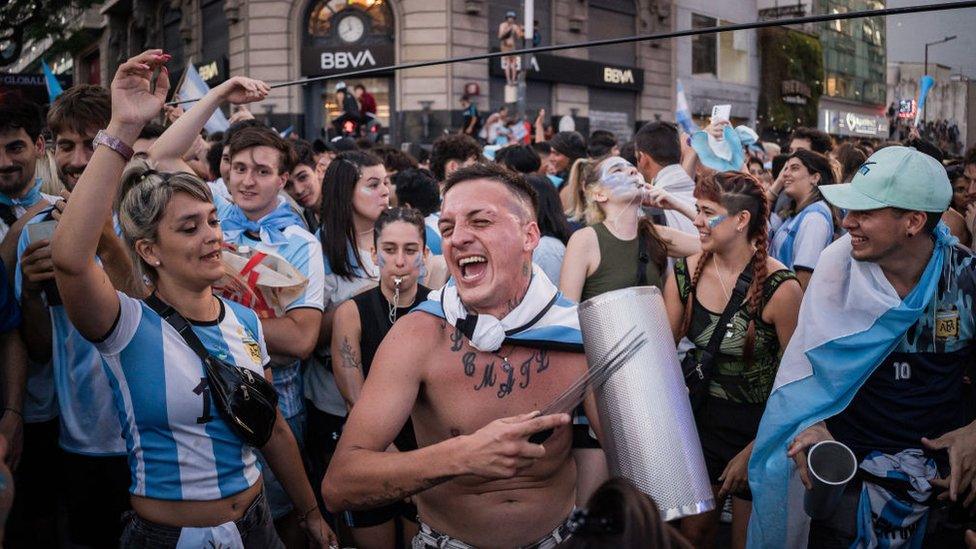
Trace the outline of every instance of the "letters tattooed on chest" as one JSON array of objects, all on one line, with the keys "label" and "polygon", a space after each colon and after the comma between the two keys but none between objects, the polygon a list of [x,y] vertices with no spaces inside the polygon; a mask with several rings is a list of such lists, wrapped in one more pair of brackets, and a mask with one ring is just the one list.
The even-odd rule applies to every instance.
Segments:
[{"label": "letters tattooed on chest", "polygon": [[473,389],[478,392],[485,391],[493,392],[497,398],[502,399],[520,389],[527,389],[535,377],[549,368],[549,354],[543,350],[532,351],[528,357],[514,361],[510,361],[507,356],[493,355],[486,359],[478,360],[477,353],[470,351],[464,353],[461,358],[461,363],[465,376],[474,380]]}]

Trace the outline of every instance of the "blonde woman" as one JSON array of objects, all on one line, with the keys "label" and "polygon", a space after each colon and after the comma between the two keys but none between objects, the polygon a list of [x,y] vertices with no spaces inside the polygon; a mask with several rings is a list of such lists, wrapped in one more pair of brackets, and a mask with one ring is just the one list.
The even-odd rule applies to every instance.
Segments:
[{"label": "blonde woman", "polygon": [[[579,171],[574,181],[574,196],[581,196],[575,211],[577,219],[581,216],[590,225],[575,232],[569,240],[560,273],[559,290],[570,300],[582,301],[603,293],[632,286],[645,285],[663,287],[663,275],[668,256],[683,257],[699,252],[698,237],[667,227],[654,225],[641,215],[641,205],[680,209],[690,218],[695,214],[686,203],[672,199],[668,193],[648,186],[633,165],[617,155],[600,161],[576,161],[573,172]],[[581,414],[577,414],[579,424],[574,425],[574,456],[578,469],[578,504],[582,505],[607,477],[606,464],[598,443],[589,433],[588,426],[583,423]]]},{"label": "blonde woman", "polygon": [[579,189],[586,203],[575,204],[575,217],[581,216],[589,226],[574,233],[569,241],[560,275],[560,290],[570,299],[582,301],[605,292],[638,285],[652,285],[661,288],[668,257],[686,257],[700,251],[698,237],[668,227],[656,225],[640,214],[642,205],[675,209],[692,220],[695,214],[692,208],[682,201],[674,200],[665,192],[647,185],[635,167],[621,157],[613,156],[600,161],[594,161],[581,170]]},{"label": "blonde woman", "polygon": [[[284,547],[275,531],[264,495],[255,451],[233,429],[211,397],[207,368],[185,338],[198,339],[209,360],[220,361],[253,379],[264,375],[269,359],[258,316],[250,309],[214,296],[211,286],[225,275],[221,257],[222,234],[208,185],[187,173],[159,173],[144,162],[135,163],[122,173],[140,129],[160,111],[170,84],[162,50],[150,50],[121,65],[112,83],[112,120],[95,139],[95,153],[76,186],[53,240],[52,259],[63,302],[71,321],[85,338],[94,342],[103,358],[130,455],[132,511],[120,544],[125,547],[175,548],[178,544],[243,548]],[[293,436],[278,410],[269,439],[260,448],[300,514],[301,525],[317,547],[326,547],[336,539],[320,514]],[[99,233],[111,213],[113,198],[122,188],[118,214],[124,238],[156,291],[144,302],[115,291],[101,266],[94,259]],[[262,95],[258,89],[247,89],[231,102],[247,102]],[[180,316],[187,335],[181,335],[169,322]],[[155,69],[162,69],[152,89],[149,84]]]}]

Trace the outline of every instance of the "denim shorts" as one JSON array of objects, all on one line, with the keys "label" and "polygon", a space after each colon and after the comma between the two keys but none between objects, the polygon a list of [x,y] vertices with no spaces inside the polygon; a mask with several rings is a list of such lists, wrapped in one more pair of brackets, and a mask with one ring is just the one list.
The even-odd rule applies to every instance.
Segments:
[{"label": "denim shorts", "polygon": [[[285,549],[275,529],[263,491],[262,491],[249,506],[242,517],[234,521],[242,538],[245,549]],[[123,519],[124,527],[119,547],[125,548],[136,547],[144,549],[175,549],[180,538],[181,528],[153,523],[140,517],[130,510]]]}]

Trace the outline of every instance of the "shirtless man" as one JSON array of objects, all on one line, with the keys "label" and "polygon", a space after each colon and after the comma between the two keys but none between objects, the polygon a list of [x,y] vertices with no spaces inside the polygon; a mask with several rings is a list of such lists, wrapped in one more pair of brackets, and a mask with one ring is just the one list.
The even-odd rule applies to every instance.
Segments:
[{"label": "shirtless man", "polygon": [[[350,416],[322,486],[324,500],[330,511],[373,507],[413,496],[421,520],[420,547],[436,547],[450,538],[449,547],[552,547],[567,535],[562,523],[574,506],[577,470],[572,460],[570,418],[565,414],[541,416],[537,413],[586,371],[584,354],[513,344],[513,335],[492,353],[478,350],[498,346],[483,342],[481,324],[487,314],[505,323],[540,301],[542,277],[532,277],[531,255],[541,236],[534,215],[535,194],[522,177],[495,165],[475,165],[458,170],[446,181],[439,227],[443,237],[443,252],[455,283],[444,290],[442,310],[434,298],[396,323],[378,350],[359,401]],[[413,419],[419,450],[400,453],[386,451],[409,416]],[[454,316],[458,329],[436,312],[451,310],[450,291],[454,288],[468,316]],[[564,321],[576,316],[574,303],[541,295],[541,300],[562,309]],[[555,427],[542,445],[528,442],[529,435]],[[588,417],[595,418],[592,396],[587,402]],[[479,331],[468,327],[476,317]]]},{"label": "shirtless man", "polygon": [[[516,15],[515,11],[508,11],[506,14],[506,20],[499,24],[498,34],[500,49],[503,52],[512,51],[517,48],[516,41],[524,36],[522,27],[516,21]],[[519,61],[517,56],[506,56],[502,58],[503,68],[505,72],[507,84],[512,85],[517,84],[518,65]]]}]

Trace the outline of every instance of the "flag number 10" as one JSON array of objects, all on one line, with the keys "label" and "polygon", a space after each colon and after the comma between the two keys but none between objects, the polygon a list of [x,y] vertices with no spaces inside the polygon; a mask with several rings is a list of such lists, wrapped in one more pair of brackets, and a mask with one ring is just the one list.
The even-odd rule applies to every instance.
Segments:
[{"label": "flag number 10", "polygon": [[895,372],[894,376],[895,380],[907,380],[911,378],[911,365],[907,362],[894,362],[893,364]]}]

